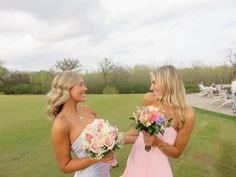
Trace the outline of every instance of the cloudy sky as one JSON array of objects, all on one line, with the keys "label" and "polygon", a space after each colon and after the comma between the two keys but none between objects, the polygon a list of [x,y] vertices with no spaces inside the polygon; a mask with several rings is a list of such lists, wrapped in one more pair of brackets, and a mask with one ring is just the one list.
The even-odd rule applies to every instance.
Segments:
[{"label": "cloudy sky", "polygon": [[111,58],[114,62],[131,66],[137,64],[142,64],[159,65],[167,63],[173,64],[178,67],[185,66],[190,66],[197,63],[208,65],[215,65],[224,64],[226,60],[223,51],[228,48],[236,47],[236,0],[40,0],[0,0],[0,60],[4,62],[4,66],[10,69],[27,70],[29,71],[47,69],[54,65],[56,61],[65,58],[76,58],[80,60],[84,69],[92,70],[96,69],[97,65],[102,58]]}]

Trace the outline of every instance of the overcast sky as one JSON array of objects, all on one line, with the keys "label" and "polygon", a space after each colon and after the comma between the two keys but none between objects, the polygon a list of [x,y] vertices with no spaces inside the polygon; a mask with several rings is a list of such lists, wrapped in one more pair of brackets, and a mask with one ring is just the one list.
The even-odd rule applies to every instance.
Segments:
[{"label": "overcast sky", "polygon": [[43,0],[39,1],[31,0],[0,0],[0,60],[4,62],[4,66],[10,69],[26,70],[30,71],[48,69],[55,64],[56,61],[65,58],[76,58],[80,60],[84,69],[92,70],[97,68],[98,63],[103,57],[111,58],[114,62],[131,66],[137,64],[142,64],[159,65],[167,63],[171,63],[178,67],[183,66],[190,66],[194,63],[199,63],[207,65],[216,65],[225,64],[225,60],[223,50],[236,47],[236,0]]}]

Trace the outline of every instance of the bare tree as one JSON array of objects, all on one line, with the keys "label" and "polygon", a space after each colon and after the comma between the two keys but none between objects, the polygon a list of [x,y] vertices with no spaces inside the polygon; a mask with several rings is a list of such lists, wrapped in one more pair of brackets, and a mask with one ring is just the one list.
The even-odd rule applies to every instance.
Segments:
[{"label": "bare tree", "polygon": [[115,66],[115,64],[109,59],[108,58],[104,58],[99,64],[99,67],[102,73],[104,80],[108,75],[108,74],[112,72]]},{"label": "bare tree", "polygon": [[233,67],[236,67],[236,51],[234,49],[230,48],[231,49],[227,49],[226,52],[225,51],[227,61],[231,63]]},{"label": "bare tree", "polygon": [[59,70],[63,71],[68,70],[76,70],[80,71],[82,66],[80,63],[80,61],[76,59],[65,58],[62,60],[58,60],[56,63],[55,67]]},{"label": "bare tree", "polygon": [[236,72],[236,49],[235,48],[233,49],[234,48],[230,48],[226,50],[225,53],[227,61],[233,66],[233,73],[235,76]]},{"label": "bare tree", "polygon": [[29,84],[30,82],[30,80],[26,72],[22,72],[17,70],[13,71],[10,71],[9,76],[9,81],[7,81],[13,84]]},{"label": "bare tree", "polygon": [[192,68],[194,69],[203,68],[204,66],[205,65],[201,62],[203,61],[197,60],[193,60],[192,63]]},{"label": "bare tree", "polygon": [[115,65],[111,73],[111,80],[112,84],[117,84],[115,83],[120,82],[120,80],[125,79],[126,79],[129,74],[128,68],[124,66],[120,65],[116,65],[116,67]]}]

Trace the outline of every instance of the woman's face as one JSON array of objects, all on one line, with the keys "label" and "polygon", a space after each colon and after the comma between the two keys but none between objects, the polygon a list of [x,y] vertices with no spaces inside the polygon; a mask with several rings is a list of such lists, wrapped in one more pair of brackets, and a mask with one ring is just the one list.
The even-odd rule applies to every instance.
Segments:
[{"label": "woman's face", "polygon": [[84,102],[86,100],[86,96],[85,93],[87,90],[86,85],[85,87],[84,80],[81,78],[80,78],[77,84],[72,87],[70,91],[71,97],[71,98],[77,102]]},{"label": "woman's face", "polygon": [[162,92],[160,87],[157,83],[154,77],[151,77],[151,82],[150,91],[153,92],[154,96],[156,99],[160,99],[162,96]]}]

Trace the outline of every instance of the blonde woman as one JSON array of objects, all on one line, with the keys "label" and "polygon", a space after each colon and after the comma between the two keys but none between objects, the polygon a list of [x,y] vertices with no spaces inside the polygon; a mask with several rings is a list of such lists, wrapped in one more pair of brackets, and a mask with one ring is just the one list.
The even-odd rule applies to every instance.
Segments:
[{"label": "blonde woman", "polygon": [[[159,134],[155,136],[152,136],[147,133],[143,132],[139,133],[138,137],[132,148],[128,158],[127,165],[124,173],[121,177],[173,177],[172,173],[171,168],[169,164],[168,157],[178,158],[180,156],[189,140],[194,124],[194,113],[191,108],[191,107],[186,104],[185,97],[185,91],[182,79],[176,69],[172,66],[168,65],[159,68],[151,73],[151,85],[150,89],[153,93],[146,94],[144,98],[144,105],[151,105],[159,107],[165,110],[166,117],[171,117],[173,118],[171,127],[165,129],[164,135]],[[132,130],[126,133],[126,137],[137,135],[138,131]],[[146,152],[144,149],[145,144],[153,147],[150,152]]]},{"label": "blonde woman", "polygon": [[[77,73],[73,71],[65,71],[60,73],[54,78],[50,92],[48,94],[48,115],[53,121],[51,136],[53,148],[59,168],[65,173],[70,173],[76,171],[74,177],[110,177],[109,171],[110,167],[110,163],[113,161],[114,155],[110,153],[100,160],[91,160],[81,148],[81,142],[80,135],[84,128],[96,118],[96,113],[92,109],[78,105],[77,104],[85,101],[86,97],[85,93],[87,90],[82,77]],[[71,150],[78,158],[73,159],[71,155]]]}]

